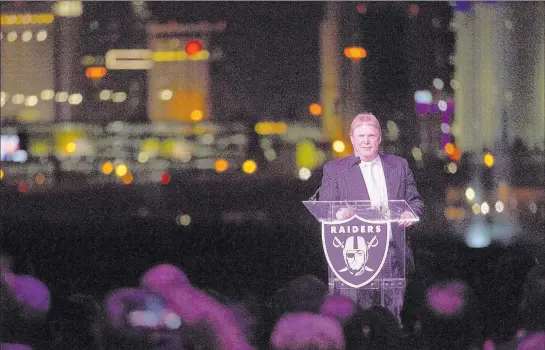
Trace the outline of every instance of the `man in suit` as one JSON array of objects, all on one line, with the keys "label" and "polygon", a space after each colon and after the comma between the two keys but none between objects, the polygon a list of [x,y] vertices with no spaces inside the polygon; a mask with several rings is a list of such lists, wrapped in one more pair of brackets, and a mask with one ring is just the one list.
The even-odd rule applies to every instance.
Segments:
[{"label": "man in suit", "polygon": [[[387,208],[389,200],[405,200],[411,209],[402,213],[400,217],[408,219],[421,215],[423,207],[423,202],[417,190],[413,176],[406,159],[394,155],[378,152],[381,141],[381,127],[376,117],[370,113],[364,113],[356,116],[351,123],[350,136],[354,153],[344,158],[333,160],[325,164],[323,170],[322,186],[319,197],[320,201],[347,201],[369,200],[372,206]],[[411,250],[402,238],[402,229],[413,225],[412,221],[389,226],[389,250],[386,265],[395,270],[399,266],[404,250],[408,276],[414,272],[414,264]],[[386,306],[399,318],[403,299],[404,290],[390,297],[385,297],[383,291],[379,297],[365,298],[356,290],[346,290],[343,292],[365,307],[383,303],[386,298],[391,307]],[[354,214],[350,208],[344,208],[333,214],[339,219],[345,219],[350,217]]]}]

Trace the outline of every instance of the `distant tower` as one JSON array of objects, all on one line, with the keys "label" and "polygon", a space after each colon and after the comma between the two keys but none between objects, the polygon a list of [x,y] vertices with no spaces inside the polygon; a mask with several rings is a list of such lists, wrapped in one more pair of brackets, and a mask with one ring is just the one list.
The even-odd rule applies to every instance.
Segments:
[{"label": "distant tower", "polygon": [[55,119],[55,99],[55,50],[56,34],[55,27],[59,19],[52,12],[51,3],[43,2],[1,2],[1,39],[0,43],[1,49],[0,87],[1,91],[1,123],[12,122],[30,123],[37,122],[48,122]]},{"label": "distant tower", "polygon": [[171,23],[167,24],[149,23],[148,28],[148,45],[152,55],[153,65],[148,72],[148,110],[149,118],[153,121],[186,122],[206,120],[211,119],[210,76],[210,61],[215,58],[210,53],[210,37],[213,32],[220,32],[225,30],[225,23],[211,24],[207,22],[196,24],[185,24]]},{"label": "distant tower", "polygon": [[537,147],[543,150],[545,146],[543,130],[545,130],[545,39],[545,3],[541,2],[458,2],[458,6],[453,25],[457,35],[455,61],[456,72],[454,78],[456,112],[453,131],[459,147],[464,151],[481,152],[483,148],[493,149],[497,137],[501,137],[502,131],[506,129],[509,142],[516,138],[521,138],[530,148]]},{"label": "distant tower", "polygon": [[[84,2],[85,8],[83,16],[81,36],[83,42],[82,49],[82,55],[78,59],[78,75],[86,81],[83,85],[84,94],[83,113],[77,116],[79,120],[89,122],[105,122],[117,120],[135,122],[147,120],[147,66],[141,56],[147,48],[147,22],[150,15],[145,3],[141,1],[121,2],[90,2]],[[126,56],[132,54],[134,61],[122,60]]]},{"label": "distant tower", "polygon": [[352,119],[356,114],[362,111],[364,93],[362,89],[362,58],[350,59],[345,55],[345,49],[360,47],[359,22],[358,13],[353,3],[327,2],[325,6],[325,15],[320,27],[321,88],[322,120],[323,133],[328,140],[344,140],[348,147],[346,151],[338,155],[343,155],[351,151],[349,143],[349,126]]}]

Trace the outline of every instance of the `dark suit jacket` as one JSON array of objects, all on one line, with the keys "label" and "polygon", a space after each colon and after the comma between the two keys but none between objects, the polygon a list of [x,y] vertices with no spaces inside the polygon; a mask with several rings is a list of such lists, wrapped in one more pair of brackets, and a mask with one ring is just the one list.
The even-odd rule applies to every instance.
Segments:
[{"label": "dark suit jacket", "polygon": [[[359,166],[351,166],[357,162],[357,157],[353,154],[346,157],[330,161],[325,164],[323,168],[322,188],[319,193],[319,201],[334,201],[347,200],[351,201],[362,200],[370,200],[365,182]],[[405,200],[417,216],[421,215],[423,207],[423,202],[417,190],[415,182],[407,161],[403,158],[398,156],[381,153],[379,155],[382,163],[387,187],[388,200]]]}]

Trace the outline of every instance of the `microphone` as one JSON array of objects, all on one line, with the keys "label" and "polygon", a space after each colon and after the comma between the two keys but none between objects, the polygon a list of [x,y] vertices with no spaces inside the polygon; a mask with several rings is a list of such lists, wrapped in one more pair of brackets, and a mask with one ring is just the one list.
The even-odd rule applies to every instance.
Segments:
[{"label": "microphone", "polygon": [[361,159],[358,157],[356,161],[348,167],[348,168],[341,172],[336,176],[320,186],[319,187],[315,192],[309,199],[309,201],[316,201],[316,197],[318,193],[321,189],[327,185],[331,184],[334,181],[338,179],[343,175],[347,173],[351,168],[361,163]]}]

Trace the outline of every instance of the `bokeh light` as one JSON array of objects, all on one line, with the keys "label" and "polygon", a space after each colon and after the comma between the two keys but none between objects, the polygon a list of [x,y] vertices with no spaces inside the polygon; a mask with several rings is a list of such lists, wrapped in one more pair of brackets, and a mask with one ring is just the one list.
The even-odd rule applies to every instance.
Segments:
[{"label": "bokeh light", "polygon": [[486,153],[483,157],[483,161],[486,167],[491,168],[494,164],[495,160],[493,155],[490,153]]},{"label": "bokeh light", "polygon": [[339,140],[337,140],[333,142],[332,147],[335,152],[339,153],[344,152],[344,151],[346,147],[343,141]]},{"label": "bokeh light", "polygon": [[217,172],[225,172],[228,168],[229,164],[227,160],[223,159],[217,159],[215,162],[214,167]]},{"label": "bokeh light", "polygon": [[187,214],[182,214],[177,217],[177,223],[182,226],[189,226],[191,223],[191,216]]},{"label": "bokeh light", "polygon": [[317,103],[314,103],[309,106],[309,111],[312,116],[320,116],[322,113],[322,109],[321,105]]},{"label": "bokeh light", "polygon": [[36,173],[35,179],[35,183],[38,185],[43,185],[45,182],[45,177],[42,173],[38,173],[37,175]]},{"label": "bokeh light", "polygon": [[115,168],[115,172],[116,176],[121,177],[122,177],[127,174],[128,170],[128,168],[125,164],[121,163],[122,164],[118,164]]},{"label": "bokeh light", "polygon": [[190,115],[190,119],[193,121],[201,121],[203,118],[203,112],[200,110],[193,110]]},{"label": "bokeh light", "polygon": [[242,166],[242,170],[247,174],[253,174],[257,169],[257,163],[253,160],[247,160],[243,162]]},{"label": "bokeh light", "polygon": [[129,172],[126,173],[126,174],[121,177],[123,184],[125,184],[127,185],[132,183],[134,178],[132,174]]},{"label": "bokeh light", "polygon": [[470,201],[473,201],[475,198],[475,194],[476,196],[474,189],[470,187],[468,187],[465,192],[465,194],[466,198]]},{"label": "bokeh light", "polygon": [[108,175],[112,173],[114,169],[112,162],[108,161],[104,163],[103,164],[101,168],[103,174]]},{"label": "bokeh light", "polygon": [[311,173],[310,169],[303,167],[299,169],[298,174],[299,179],[304,181],[308,180],[311,176],[312,173]]}]

